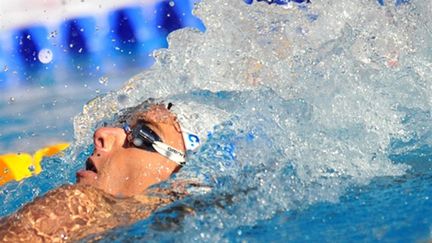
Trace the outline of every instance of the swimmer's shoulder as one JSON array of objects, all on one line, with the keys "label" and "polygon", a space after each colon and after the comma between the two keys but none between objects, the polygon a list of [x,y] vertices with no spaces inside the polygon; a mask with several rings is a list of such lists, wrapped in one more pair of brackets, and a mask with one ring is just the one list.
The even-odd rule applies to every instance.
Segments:
[{"label": "swimmer's shoulder", "polygon": [[100,232],[102,230],[90,224],[108,223],[108,226],[114,227],[116,223],[112,216],[112,197],[105,195],[99,190],[89,186],[71,185],[64,185],[47,193],[43,196],[26,205],[15,213],[3,219],[0,225],[0,242],[19,242],[62,241],[70,239],[78,239],[88,234]]}]

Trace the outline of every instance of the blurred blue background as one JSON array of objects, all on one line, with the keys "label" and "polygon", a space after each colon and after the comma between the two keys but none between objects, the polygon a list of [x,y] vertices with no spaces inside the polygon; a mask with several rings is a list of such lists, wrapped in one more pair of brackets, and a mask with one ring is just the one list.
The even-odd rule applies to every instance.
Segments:
[{"label": "blurred blue background", "polygon": [[73,140],[73,117],[81,111],[84,104],[96,96],[117,89],[129,79],[153,63],[152,53],[155,49],[168,47],[166,36],[174,30],[185,27],[194,27],[204,32],[204,24],[192,14],[194,0],[175,0],[169,1],[153,0],[139,1],[135,0],[123,1],[58,1],[18,0],[10,3],[1,3],[0,9],[0,153],[25,151],[30,152],[47,145],[64,141],[69,142]]},{"label": "blurred blue background", "polygon": [[[149,56],[154,49],[167,47],[166,36],[174,30],[187,26],[191,26],[204,30],[204,26],[197,18],[193,17],[191,12],[193,1],[188,0],[166,1],[154,0],[127,4],[119,7],[111,6],[103,12],[97,11],[93,14],[70,14],[59,21],[54,23],[43,23],[43,16],[39,16],[41,21],[35,19],[30,23],[18,23],[14,27],[14,21],[1,31],[0,58],[0,64],[3,69],[0,78],[0,87],[2,92],[25,85],[47,86],[64,81],[71,81],[69,74],[76,78],[75,82],[81,82],[82,77],[86,78],[93,77],[97,79],[102,76],[124,71],[125,67],[145,68],[151,65],[153,59]],[[56,12],[54,8],[74,8],[74,6],[58,6],[51,6],[51,12]],[[7,11],[3,3],[2,12]],[[29,12],[23,7],[22,11]],[[47,12],[46,16],[52,14]]]}]

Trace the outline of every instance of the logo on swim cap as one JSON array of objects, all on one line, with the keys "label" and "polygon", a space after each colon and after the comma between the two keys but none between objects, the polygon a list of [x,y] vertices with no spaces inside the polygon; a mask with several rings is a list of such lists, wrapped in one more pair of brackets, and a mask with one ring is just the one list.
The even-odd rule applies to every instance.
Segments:
[{"label": "logo on swim cap", "polygon": [[183,138],[186,149],[187,150],[194,150],[200,146],[200,140],[199,136],[195,134],[188,131],[182,131]]}]

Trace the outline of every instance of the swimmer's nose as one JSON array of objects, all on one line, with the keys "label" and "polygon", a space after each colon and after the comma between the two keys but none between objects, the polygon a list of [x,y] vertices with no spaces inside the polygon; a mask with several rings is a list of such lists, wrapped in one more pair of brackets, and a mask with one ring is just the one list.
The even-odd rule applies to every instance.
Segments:
[{"label": "swimmer's nose", "polygon": [[126,137],[126,135],[123,130],[124,129],[119,128],[107,127],[103,127],[98,129],[97,129],[94,134],[94,142],[95,148],[106,151],[110,151],[116,146],[122,146]]}]

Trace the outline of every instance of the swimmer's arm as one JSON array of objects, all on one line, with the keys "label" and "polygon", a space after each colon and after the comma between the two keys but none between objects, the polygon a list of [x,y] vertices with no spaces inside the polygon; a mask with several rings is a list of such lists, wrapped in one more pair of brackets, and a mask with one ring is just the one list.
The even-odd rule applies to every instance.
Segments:
[{"label": "swimmer's arm", "polygon": [[148,190],[141,195],[127,199],[118,199],[106,194],[99,190],[89,186],[81,186],[73,185],[63,186],[50,192],[28,204],[14,214],[0,221],[0,242],[16,242],[21,241],[30,242],[53,241],[76,240],[88,235],[102,232],[117,226],[131,224],[139,220],[145,219],[153,212],[159,208],[186,196],[184,184],[174,185],[175,191],[169,188],[165,189],[156,188]]},{"label": "swimmer's arm", "polygon": [[101,196],[100,191],[86,187],[68,186],[61,187],[52,191],[28,204],[14,214],[0,221],[0,242],[15,242],[20,241],[29,242],[52,241],[78,239],[88,234],[100,232],[109,228],[115,227],[117,222],[113,216],[109,197]]},{"label": "swimmer's arm", "polygon": [[130,224],[146,218],[154,211],[178,198],[176,194],[169,193],[170,190],[162,192],[167,196],[157,195],[147,195],[152,193],[148,191],[136,198],[129,198],[121,199],[115,198],[105,193],[100,190],[90,186],[68,185],[54,190],[28,204],[14,214],[0,221],[0,242],[30,242],[76,240],[80,239],[88,235],[100,233],[118,226]]}]

